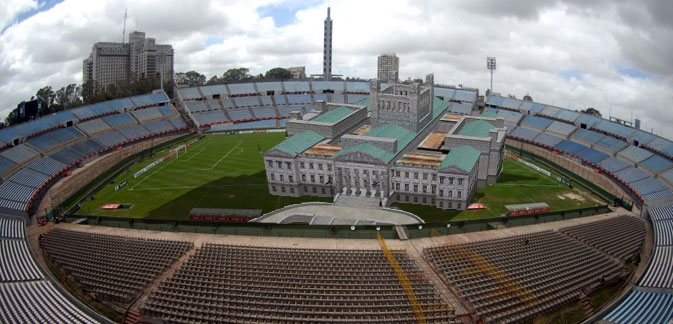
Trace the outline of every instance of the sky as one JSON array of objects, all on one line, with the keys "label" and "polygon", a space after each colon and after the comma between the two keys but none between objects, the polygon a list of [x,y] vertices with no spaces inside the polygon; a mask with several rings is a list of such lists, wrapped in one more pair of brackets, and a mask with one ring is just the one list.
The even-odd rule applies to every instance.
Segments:
[{"label": "sky", "polygon": [[333,21],[333,74],[366,79],[376,77],[376,55],[392,51],[400,57],[400,78],[421,77],[434,72],[436,83],[479,88],[482,94],[489,88],[490,77],[485,58],[492,55],[497,61],[493,87],[495,92],[520,98],[528,94],[537,102],[573,109],[596,108],[604,114],[626,120],[641,119],[643,129],[673,139],[673,35],[673,0],[600,0],[588,1],[524,0],[514,1],[492,0],[386,0],[380,1],[332,0],[328,2],[316,0],[283,1],[275,0],[177,1],[173,0],[97,1],[65,0],[61,1],[3,0],[0,5],[0,117],[5,117],[20,101],[29,99],[42,86],[51,85],[55,90],[70,83],[82,83],[82,63],[96,42],[121,42],[124,11],[128,9],[127,34],[135,30],[143,31],[161,44],[171,44],[175,50],[175,72],[195,70],[209,77],[235,67],[248,67],[253,75],[277,67],[305,66],[308,74],[321,74],[323,21],[329,4]]}]

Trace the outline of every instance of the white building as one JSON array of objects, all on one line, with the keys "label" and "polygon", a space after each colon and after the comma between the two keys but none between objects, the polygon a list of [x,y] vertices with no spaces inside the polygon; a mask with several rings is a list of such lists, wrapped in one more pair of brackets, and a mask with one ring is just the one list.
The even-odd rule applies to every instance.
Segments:
[{"label": "white building", "polygon": [[380,81],[384,82],[388,82],[391,74],[390,72],[395,72],[399,77],[399,59],[395,53],[385,53],[378,56],[377,63],[377,77]]}]

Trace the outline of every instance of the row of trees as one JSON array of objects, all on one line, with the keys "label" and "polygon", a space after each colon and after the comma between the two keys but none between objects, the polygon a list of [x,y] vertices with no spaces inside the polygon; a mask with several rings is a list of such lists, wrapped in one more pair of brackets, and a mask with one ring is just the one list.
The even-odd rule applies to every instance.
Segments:
[{"label": "row of trees", "polygon": [[191,87],[207,85],[222,84],[230,82],[258,81],[265,80],[286,80],[294,78],[289,70],[279,67],[268,70],[265,74],[251,75],[248,68],[232,68],[223,73],[222,76],[214,75],[208,81],[205,75],[195,71],[181,72],[176,74],[175,80],[178,85],[186,85]]}]

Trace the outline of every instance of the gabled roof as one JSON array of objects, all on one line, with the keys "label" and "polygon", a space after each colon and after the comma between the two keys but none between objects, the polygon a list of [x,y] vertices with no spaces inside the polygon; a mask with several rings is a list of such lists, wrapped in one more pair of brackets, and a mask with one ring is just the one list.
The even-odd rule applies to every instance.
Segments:
[{"label": "gabled roof", "polygon": [[308,130],[296,134],[288,138],[282,142],[273,147],[271,150],[278,150],[288,154],[294,157],[295,156],[313,146],[321,141],[325,139],[325,137],[313,131]]},{"label": "gabled roof", "polygon": [[480,137],[484,138],[489,136],[489,131],[496,127],[486,121],[482,120],[476,120],[466,123],[457,134],[458,135],[476,137]]},{"label": "gabled roof", "polygon": [[353,112],[351,109],[342,106],[335,109],[329,111],[325,113],[318,115],[310,121],[329,123],[335,123],[339,121]]},{"label": "gabled roof", "polygon": [[335,155],[336,157],[356,151],[358,151],[371,156],[382,161],[386,163],[390,162],[394,156],[394,155],[369,143],[364,143],[352,147],[347,149],[342,150]]},{"label": "gabled roof", "polygon": [[471,171],[477,162],[481,153],[480,151],[468,145],[464,145],[459,147],[453,148],[447,155],[440,165],[440,169],[449,167],[454,166],[467,172]]}]

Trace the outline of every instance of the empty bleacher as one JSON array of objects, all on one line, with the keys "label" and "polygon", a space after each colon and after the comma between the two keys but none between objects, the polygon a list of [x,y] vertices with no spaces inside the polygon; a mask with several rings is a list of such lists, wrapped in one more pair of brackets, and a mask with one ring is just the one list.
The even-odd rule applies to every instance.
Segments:
[{"label": "empty bleacher", "polygon": [[118,129],[119,132],[125,137],[130,140],[139,139],[150,135],[149,131],[142,125],[132,125],[130,126]]},{"label": "empty bleacher", "polygon": [[209,98],[210,98],[214,95],[219,95],[225,98],[228,94],[228,92],[224,84],[218,84],[220,85],[216,85],[202,86],[199,88],[204,95],[205,96]]},{"label": "empty bleacher", "polygon": [[183,99],[186,100],[197,99],[202,97],[197,88],[179,88],[178,91]]},{"label": "empty bleacher", "polygon": [[310,95],[302,94],[287,94],[286,97],[287,97],[287,101],[289,105],[297,105],[312,104],[311,96]]},{"label": "empty bleacher", "polygon": [[132,111],[132,115],[138,120],[142,123],[151,120],[164,117],[160,110],[156,107],[148,107],[150,108],[139,109]]},{"label": "empty bleacher", "polygon": [[43,242],[43,248],[53,262],[71,276],[75,277],[84,289],[113,300],[128,302],[145,288],[152,281],[185,253],[194,245],[190,242],[146,239],[107,235],[59,229],[53,229],[46,234],[47,240]]},{"label": "empty bleacher", "polygon": [[600,162],[599,165],[604,169],[612,173],[615,173],[621,170],[623,170],[631,166],[631,165],[624,161],[617,158],[612,157],[608,157]]},{"label": "empty bleacher", "polygon": [[561,136],[566,137],[578,128],[574,125],[565,123],[557,121],[553,121],[547,128],[547,131]]},{"label": "empty bleacher", "polygon": [[664,292],[652,292],[637,290],[633,290],[623,302],[604,317],[603,320],[609,323],[622,324],[660,324],[669,323],[673,318],[673,294]]},{"label": "empty bleacher", "polygon": [[47,175],[51,177],[55,175],[61,171],[66,168],[66,165],[47,156],[36,160],[27,166],[29,168],[33,170]]},{"label": "empty bleacher", "polygon": [[655,241],[657,246],[668,246],[673,245],[673,219],[668,219],[670,220],[654,221],[653,224],[655,232]]},{"label": "empty bleacher", "polygon": [[653,255],[646,271],[642,276],[639,282],[639,285],[644,287],[663,288],[673,288],[673,271],[671,271],[671,267],[673,264],[673,246],[655,246],[654,249]]},{"label": "empty bleacher", "polygon": [[596,164],[605,159],[609,157],[609,155],[600,151],[596,150],[592,148],[588,148],[578,153],[576,155],[585,160]]},{"label": "empty bleacher", "polygon": [[654,208],[650,208],[648,212],[649,216],[652,220],[653,221],[657,221],[668,220],[673,219],[673,205],[662,205],[664,206],[659,206]]},{"label": "empty bleacher", "polygon": [[553,116],[556,118],[570,122],[573,122],[579,117],[580,113],[574,111],[563,109],[559,109],[559,111]]},{"label": "empty bleacher", "polygon": [[252,119],[252,116],[250,112],[251,111],[246,108],[241,108],[243,109],[226,109],[229,114],[229,115],[233,121],[240,120],[245,120]]},{"label": "empty bleacher", "polygon": [[229,90],[229,96],[255,94],[256,92],[253,83],[229,83],[231,84],[227,84],[227,86]]},{"label": "empty bleacher", "polygon": [[458,89],[458,91],[457,89],[453,98],[454,101],[465,102],[475,102],[477,98],[477,92],[472,90],[468,90]]},{"label": "empty bleacher", "polygon": [[44,279],[44,275],[42,274],[33,260],[28,249],[27,243],[22,239],[0,239],[0,270],[0,282],[26,281]]},{"label": "empty bleacher", "polygon": [[629,144],[624,141],[620,140],[610,136],[606,136],[601,139],[595,143],[598,146],[594,146],[601,149],[606,152],[613,153],[621,150]]},{"label": "empty bleacher", "polygon": [[523,125],[527,125],[525,126],[533,127],[544,130],[545,129],[553,122],[553,120],[546,118],[538,116],[529,115],[520,123]]},{"label": "empty bleacher", "polygon": [[654,155],[640,162],[640,165],[646,168],[654,173],[658,173],[665,170],[669,169],[673,166],[673,162],[665,158],[658,155]]},{"label": "empty bleacher", "polygon": [[[157,290],[151,293],[141,313],[170,322],[193,322],[208,321],[213,318],[226,322],[254,322],[266,319],[282,322],[308,323],[325,322],[388,322],[392,320],[400,322],[417,322],[407,297],[396,275],[381,250],[319,250],[288,248],[268,248],[206,244],[193,255],[168,279],[162,282]],[[432,285],[423,277],[418,267],[404,252],[391,251],[408,278],[427,322],[455,322],[453,311],[442,301]]]},{"label": "empty bleacher", "polygon": [[622,180],[627,183],[630,183],[647,178],[649,176],[646,172],[641,169],[633,167],[629,167],[627,168],[622,170],[615,173],[616,176]]},{"label": "empty bleacher", "polygon": [[259,108],[253,109],[253,112],[256,118],[273,118],[277,117],[276,110],[272,107],[261,107],[263,108]]},{"label": "empty bleacher", "polygon": [[213,112],[201,113],[193,114],[194,119],[198,124],[202,126],[217,123],[227,122],[229,120],[223,111],[211,111]]},{"label": "empty bleacher", "polygon": [[527,140],[531,141],[541,133],[540,131],[524,127],[517,127],[517,128],[513,130],[509,135],[513,136]]},{"label": "empty bleacher", "polygon": [[295,81],[285,81],[283,83],[285,91],[285,92],[290,93],[307,93],[311,91],[309,88],[309,83],[307,82]]},{"label": "empty bleacher", "polygon": [[14,238],[21,239],[25,237],[24,228],[24,224],[23,220],[15,217],[7,216],[0,216],[0,239],[7,238]]},{"label": "empty bleacher", "polygon": [[265,95],[269,92],[272,91],[276,94],[278,94],[282,92],[282,87],[280,82],[256,82],[256,86],[258,90],[261,95]]},{"label": "empty bleacher", "polygon": [[508,110],[498,109],[496,113],[497,113],[498,117],[502,117],[506,121],[508,121],[514,124],[518,124],[518,123],[521,119],[523,117],[522,113],[518,112],[510,111]]},{"label": "empty bleacher", "polygon": [[603,134],[593,131],[585,129],[579,129],[570,137],[574,140],[580,141],[587,144],[592,144],[596,143],[601,140],[604,136]]},{"label": "empty bleacher", "polygon": [[561,232],[590,246],[600,250],[620,260],[629,259],[639,253],[645,238],[645,226],[642,220],[629,216],[621,216],[617,217],[585,224],[568,227],[561,229]]},{"label": "empty bleacher", "polygon": [[587,149],[588,147],[579,143],[569,140],[564,140],[555,147],[559,149],[568,153],[577,155],[579,153]]},{"label": "empty bleacher", "polygon": [[478,315],[486,322],[502,323],[528,322],[539,315],[565,304],[579,300],[580,293],[583,289],[592,290],[598,287],[603,279],[609,280],[623,275],[623,270],[619,262],[597,250],[593,249],[578,241],[558,232],[547,231],[537,233],[456,245],[444,245],[425,249],[424,253],[448,282],[457,289],[461,297],[469,302]]},{"label": "empty bleacher", "polygon": [[110,126],[102,119],[97,118],[93,119],[87,121],[78,123],[77,127],[86,133],[91,136],[109,130]]},{"label": "empty bleacher", "polygon": [[635,129],[627,126],[612,122],[608,120],[603,119],[591,127],[601,130],[607,133],[613,134],[623,138],[628,138],[634,133]]},{"label": "empty bleacher", "polygon": [[92,139],[100,144],[105,147],[111,147],[116,146],[123,143],[127,140],[122,134],[115,130],[113,130],[108,132],[96,135]]},{"label": "empty bleacher", "polygon": [[22,144],[18,145],[10,148],[0,152],[0,156],[1,156],[17,164],[21,164],[28,161],[33,159],[39,157],[40,154],[27,146],[28,145]]},{"label": "empty bleacher", "polygon": [[115,114],[106,116],[101,118],[105,121],[105,122],[113,128],[123,127],[124,126],[137,123],[135,121],[129,114],[125,113],[118,113],[120,114]]},{"label": "empty bleacher", "polygon": [[558,144],[564,140],[563,138],[551,134],[545,133],[541,133],[541,134],[537,136],[534,140],[535,142],[552,147],[556,146]]},{"label": "empty bleacher", "polygon": [[258,97],[254,96],[245,96],[243,97],[238,97],[234,98],[235,103],[237,108],[258,107],[259,105]]},{"label": "empty bleacher", "polygon": [[650,157],[654,154],[639,147],[633,146],[629,146],[616,154],[618,157],[624,159],[633,163],[637,163]]},{"label": "empty bleacher", "polygon": [[166,119],[160,119],[162,120],[157,120],[147,123],[144,124],[144,127],[152,134],[158,134],[172,131],[176,128]]}]

